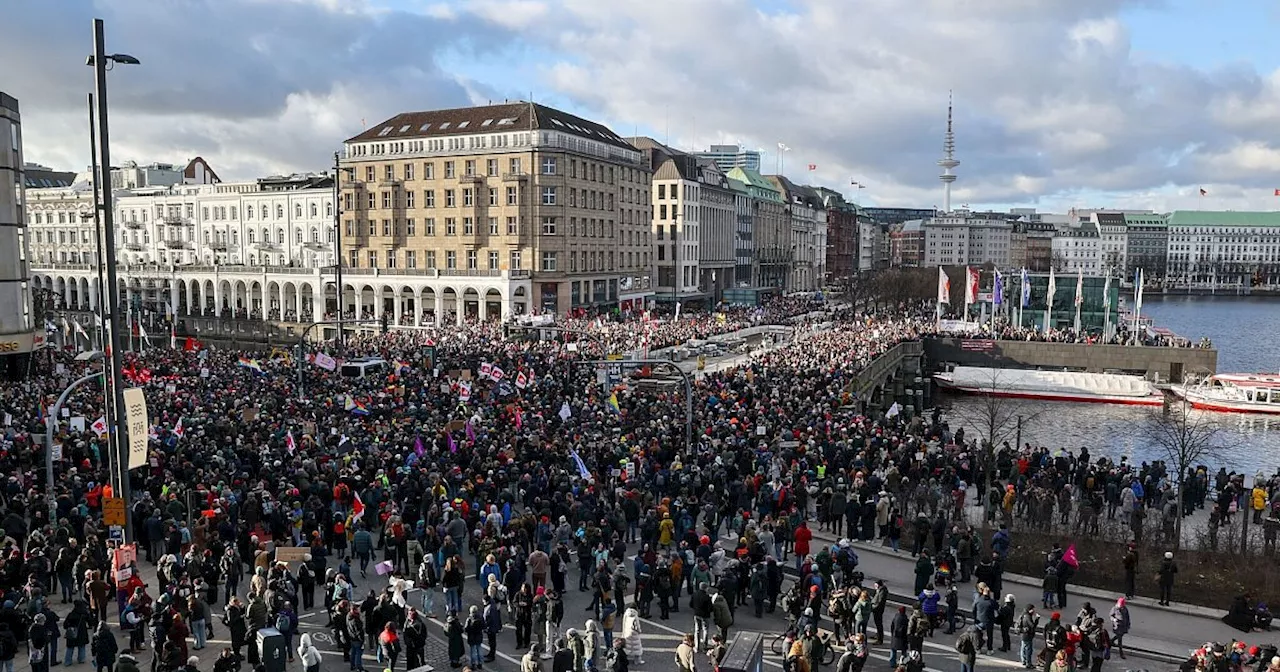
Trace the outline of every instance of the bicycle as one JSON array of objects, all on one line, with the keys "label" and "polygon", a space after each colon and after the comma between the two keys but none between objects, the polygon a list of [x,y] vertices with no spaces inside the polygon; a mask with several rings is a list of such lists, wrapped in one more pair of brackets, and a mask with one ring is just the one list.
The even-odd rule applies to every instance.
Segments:
[{"label": "bicycle", "polygon": [[[821,641],[823,646],[823,656],[820,662],[823,665],[830,665],[834,663],[836,659],[836,647],[833,635],[827,632],[821,632],[818,636],[819,641]],[[781,656],[787,655],[789,651],[788,635],[793,634],[791,631],[784,631],[775,636],[770,642],[770,650],[774,655]]]}]

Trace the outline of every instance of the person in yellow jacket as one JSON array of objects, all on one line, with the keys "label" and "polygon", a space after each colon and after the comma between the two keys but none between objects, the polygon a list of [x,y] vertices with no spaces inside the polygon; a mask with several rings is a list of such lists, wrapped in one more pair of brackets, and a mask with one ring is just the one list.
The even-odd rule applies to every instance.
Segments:
[{"label": "person in yellow jacket", "polygon": [[1252,491],[1252,499],[1251,503],[1253,511],[1253,524],[1262,524],[1263,511],[1267,508],[1268,495],[1266,489],[1262,487],[1260,483],[1256,483]]},{"label": "person in yellow jacket", "polygon": [[669,548],[672,543],[674,535],[674,522],[671,518],[670,513],[664,513],[661,521],[659,524],[659,545],[663,548]]}]

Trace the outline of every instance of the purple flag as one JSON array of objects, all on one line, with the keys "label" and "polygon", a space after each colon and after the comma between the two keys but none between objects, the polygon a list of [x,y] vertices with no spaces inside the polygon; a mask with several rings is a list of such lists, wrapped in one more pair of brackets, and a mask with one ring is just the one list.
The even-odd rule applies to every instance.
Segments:
[{"label": "purple flag", "polygon": [[420,436],[415,438],[414,451],[417,456],[420,457],[425,453],[425,448]]},{"label": "purple flag", "polygon": [[472,425],[468,420],[465,424],[466,433],[469,441],[473,443],[476,441],[476,434]]},{"label": "purple flag", "polygon": [[448,446],[451,453],[457,453],[457,445],[451,433],[447,434]]},{"label": "purple flag", "polygon": [[1003,297],[1004,291],[1002,274],[996,271],[995,276],[993,290],[993,305],[999,306],[1003,305]]}]

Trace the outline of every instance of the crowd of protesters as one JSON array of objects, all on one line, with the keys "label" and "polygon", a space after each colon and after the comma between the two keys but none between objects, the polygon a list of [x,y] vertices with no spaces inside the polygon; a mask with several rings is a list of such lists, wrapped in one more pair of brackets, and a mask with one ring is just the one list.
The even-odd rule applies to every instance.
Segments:
[{"label": "crowd of protesters", "polygon": [[[387,669],[420,666],[430,629],[446,641],[451,663],[475,670],[496,659],[498,632],[512,620],[524,670],[627,669],[645,660],[641,620],[688,607],[696,625],[675,651],[675,665],[691,672],[702,657],[722,657],[738,610],[787,612],[793,634],[784,657],[788,670],[815,670],[830,644],[818,634],[825,621],[837,624],[842,672],[861,670],[870,646],[868,623],[906,671],[923,670],[923,639],[955,614],[954,583],[977,577],[982,606],[955,646],[968,666],[999,625],[1008,651],[1008,631],[1032,614],[1000,600],[1000,563],[1009,538],[978,539],[960,517],[967,486],[981,479],[970,440],[940,417],[870,408],[854,391],[859,372],[885,349],[932,329],[931,317],[826,311],[824,329],[699,379],[693,391],[691,444],[686,444],[683,390],[633,379],[631,385],[603,387],[592,368],[573,364],[621,347],[661,347],[757,324],[791,322],[815,309],[807,301],[786,301],[761,310],[656,320],[577,319],[563,324],[600,335],[571,351],[558,342],[505,339],[499,325],[470,323],[426,333],[395,332],[349,339],[344,356],[377,356],[389,364],[381,373],[352,378],[303,361],[307,386],[300,390],[293,360],[216,349],[152,350],[126,357],[126,376],[146,393],[152,430],[145,464],[131,471],[129,510],[140,563],[155,564],[159,585],[149,586],[112,549],[102,507],[110,496],[105,440],[90,424],[102,415],[101,390],[88,385],[69,397],[68,418],[86,418],[84,432],[58,418],[54,521],[48,518],[40,436],[51,399],[87,365],[57,352],[42,375],[0,388],[7,414],[0,463],[6,474],[0,577],[0,663],[25,650],[34,671],[45,672],[64,644],[63,663],[83,660],[87,645],[98,668],[135,672],[149,648],[151,672],[231,672],[262,663],[254,632],[274,627],[307,672],[320,665],[314,641],[299,633],[298,612],[321,608],[351,670],[363,670],[367,650]],[[1134,490],[1155,472],[1039,450],[998,451],[1000,510],[1034,517],[1067,486],[1076,498]],[[810,524],[856,541],[885,538],[896,548],[906,526],[915,526],[919,604],[884,619],[884,584],[863,588],[849,542],[819,544]],[[1060,618],[1028,631],[1044,634],[1043,667],[1101,665],[1100,618],[1095,613],[1059,630]],[[580,628],[566,626],[562,595],[575,588],[593,594],[592,617]],[[219,619],[232,643],[209,664],[199,659]],[[1059,548],[1046,564],[1048,574],[1069,573],[1069,562]],[[1108,639],[1122,638],[1113,608]],[[303,554],[276,559],[284,548],[303,548]],[[53,599],[74,606],[60,617]],[[1065,598],[1066,575],[1053,592]],[[117,645],[113,624],[128,633]],[[924,525],[935,543],[924,549]]]}]

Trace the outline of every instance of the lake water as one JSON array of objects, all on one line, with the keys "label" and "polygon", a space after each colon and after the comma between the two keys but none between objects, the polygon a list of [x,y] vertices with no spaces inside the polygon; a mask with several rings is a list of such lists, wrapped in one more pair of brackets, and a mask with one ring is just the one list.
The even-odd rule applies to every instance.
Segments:
[{"label": "lake water", "polygon": [[[1243,297],[1144,297],[1143,315],[1151,317],[1156,324],[1194,341],[1207,336],[1218,350],[1218,372],[1280,372],[1280,342],[1271,343],[1272,336],[1280,337],[1280,300]],[[1144,440],[1142,428],[1149,415],[1149,410],[1137,407],[1056,402],[1027,402],[1024,407],[1028,418],[1023,427],[1023,441],[1054,448],[1089,448],[1092,455],[1104,454],[1116,458],[1127,456],[1133,463],[1163,458],[1160,450]],[[1228,448],[1228,468],[1251,474],[1260,469],[1270,473],[1280,466],[1280,417],[1233,414],[1212,414],[1222,428],[1222,441]],[[954,410],[948,416],[954,429],[957,420],[981,417],[980,408],[972,398],[944,396],[939,403]]]}]

